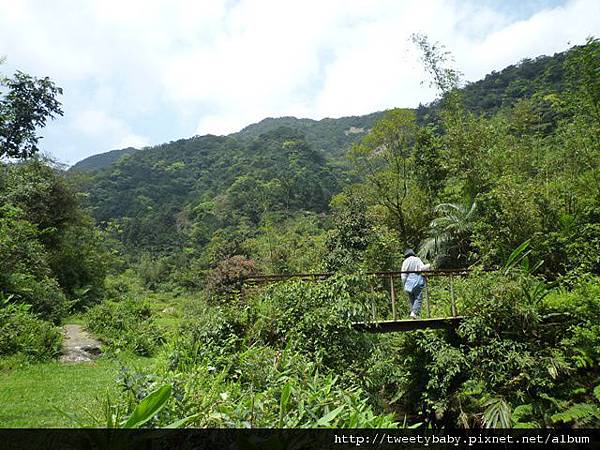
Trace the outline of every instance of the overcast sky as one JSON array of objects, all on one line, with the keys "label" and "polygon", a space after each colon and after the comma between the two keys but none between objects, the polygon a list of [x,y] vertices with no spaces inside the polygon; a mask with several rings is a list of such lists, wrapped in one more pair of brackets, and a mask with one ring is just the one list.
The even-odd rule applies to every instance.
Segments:
[{"label": "overcast sky", "polygon": [[507,0],[503,1],[413,0],[178,0],[162,1],[0,0],[0,54],[8,58],[0,73],[9,74],[17,69],[39,76],[49,76],[64,89],[63,103],[65,115],[43,129],[42,149],[69,165],[87,156],[117,148],[152,145],[198,134],[227,134],[266,117],[290,115],[317,119],[362,114],[394,107],[413,107],[432,100],[435,93],[425,84],[417,53],[407,39],[412,32],[421,32],[444,44],[455,55],[456,65],[470,82],[527,57],[554,53],[583,42],[588,35],[600,36],[600,0]]}]

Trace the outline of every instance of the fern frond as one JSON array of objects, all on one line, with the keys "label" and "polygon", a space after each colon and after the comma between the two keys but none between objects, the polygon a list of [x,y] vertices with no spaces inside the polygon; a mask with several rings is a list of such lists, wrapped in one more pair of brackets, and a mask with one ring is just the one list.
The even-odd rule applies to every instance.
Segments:
[{"label": "fern frond", "polygon": [[493,398],[485,402],[483,406],[487,407],[483,414],[483,424],[485,428],[510,428],[511,424],[511,409],[508,403],[503,398]]}]

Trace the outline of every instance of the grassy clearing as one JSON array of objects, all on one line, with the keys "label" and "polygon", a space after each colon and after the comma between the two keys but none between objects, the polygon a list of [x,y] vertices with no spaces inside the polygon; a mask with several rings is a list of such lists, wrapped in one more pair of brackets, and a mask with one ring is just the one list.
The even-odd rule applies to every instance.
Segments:
[{"label": "grassy clearing", "polygon": [[152,364],[152,359],[126,355],[117,359],[101,358],[91,363],[73,364],[63,364],[56,361],[11,367],[10,361],[0,361],[0,427],[73,427],[79,426],[55,408],[68,413],[87,425],[99,425],[94,422],[93,417],[102,418],[101,403],[107,392],[116,393],[118,388],[115,379],[121,367],[144,367]]},{"label": "grassy clearing", "polygon": [[169,293],[159,292],[161,293],[150,293],[146,294],[145,299],[149,304],[154,318],[156,320],[156,324],[168,332],[174,332],[181,321],[183,305],[187,299],[187,297],[179,297]]}]

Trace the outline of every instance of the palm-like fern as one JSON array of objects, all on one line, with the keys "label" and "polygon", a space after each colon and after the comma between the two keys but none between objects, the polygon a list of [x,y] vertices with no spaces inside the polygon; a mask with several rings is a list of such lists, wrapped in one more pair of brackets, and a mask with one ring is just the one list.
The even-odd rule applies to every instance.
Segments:
[{"label": "palm-like fern", "polygon": [[436,206],[433,211],[439,216],[430,223],[430,237],[424,241],[419,250],[419,253],[426,258],[430,258],[443,255],[451,255],[457,259],[466,259],[468,254],[469,242],[469,236],[471,232],[476,209],[476,204],[473,200],[472,204],[466,205],[451,203],[443,203]]}]

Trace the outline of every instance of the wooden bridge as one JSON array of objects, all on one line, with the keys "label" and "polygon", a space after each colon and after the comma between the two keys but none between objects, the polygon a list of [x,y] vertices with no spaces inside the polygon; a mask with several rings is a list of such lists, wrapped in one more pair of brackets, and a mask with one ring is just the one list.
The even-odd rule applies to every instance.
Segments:
[{"label": "wooden bridge", "polygon": [[[372,302],[371,321],[353,323],[353,327],[357,330],[372,333],[382,333],[412,331],[420,329],[437,329],[444,328],[449,329],[456,328],[464,318],[458,314],[454,289],[454,278],[468,275],[470,270],[464,269],[454,270],[403,271],[391,272],[369,272],[360,274],[382,280],[388,284],[391,312],[391,319],[382,319],[378,317],[375,301]],[[431,308],[429,290],[429,279],[425,285],[423,296],[422,313],[425,313],[425,317],[416,319],[408,318],[400,318],[398,311],[398,296],[396,290],[396,281],[400,279],[402,274],[410,274],[417,273],[424,275],[427,279],[436,277],[448,279],[447,290],[450,302],[450,316],[438,317],[431,317]],[[246,277],[243,281],[243,286],[253,286],[269,284],[294,279],[316,282],[332,277],[334,273],[324,273],[290,274],[267,275]],[[410,311],[410,301],[401,288],[401,296],[405,297]]]}]

